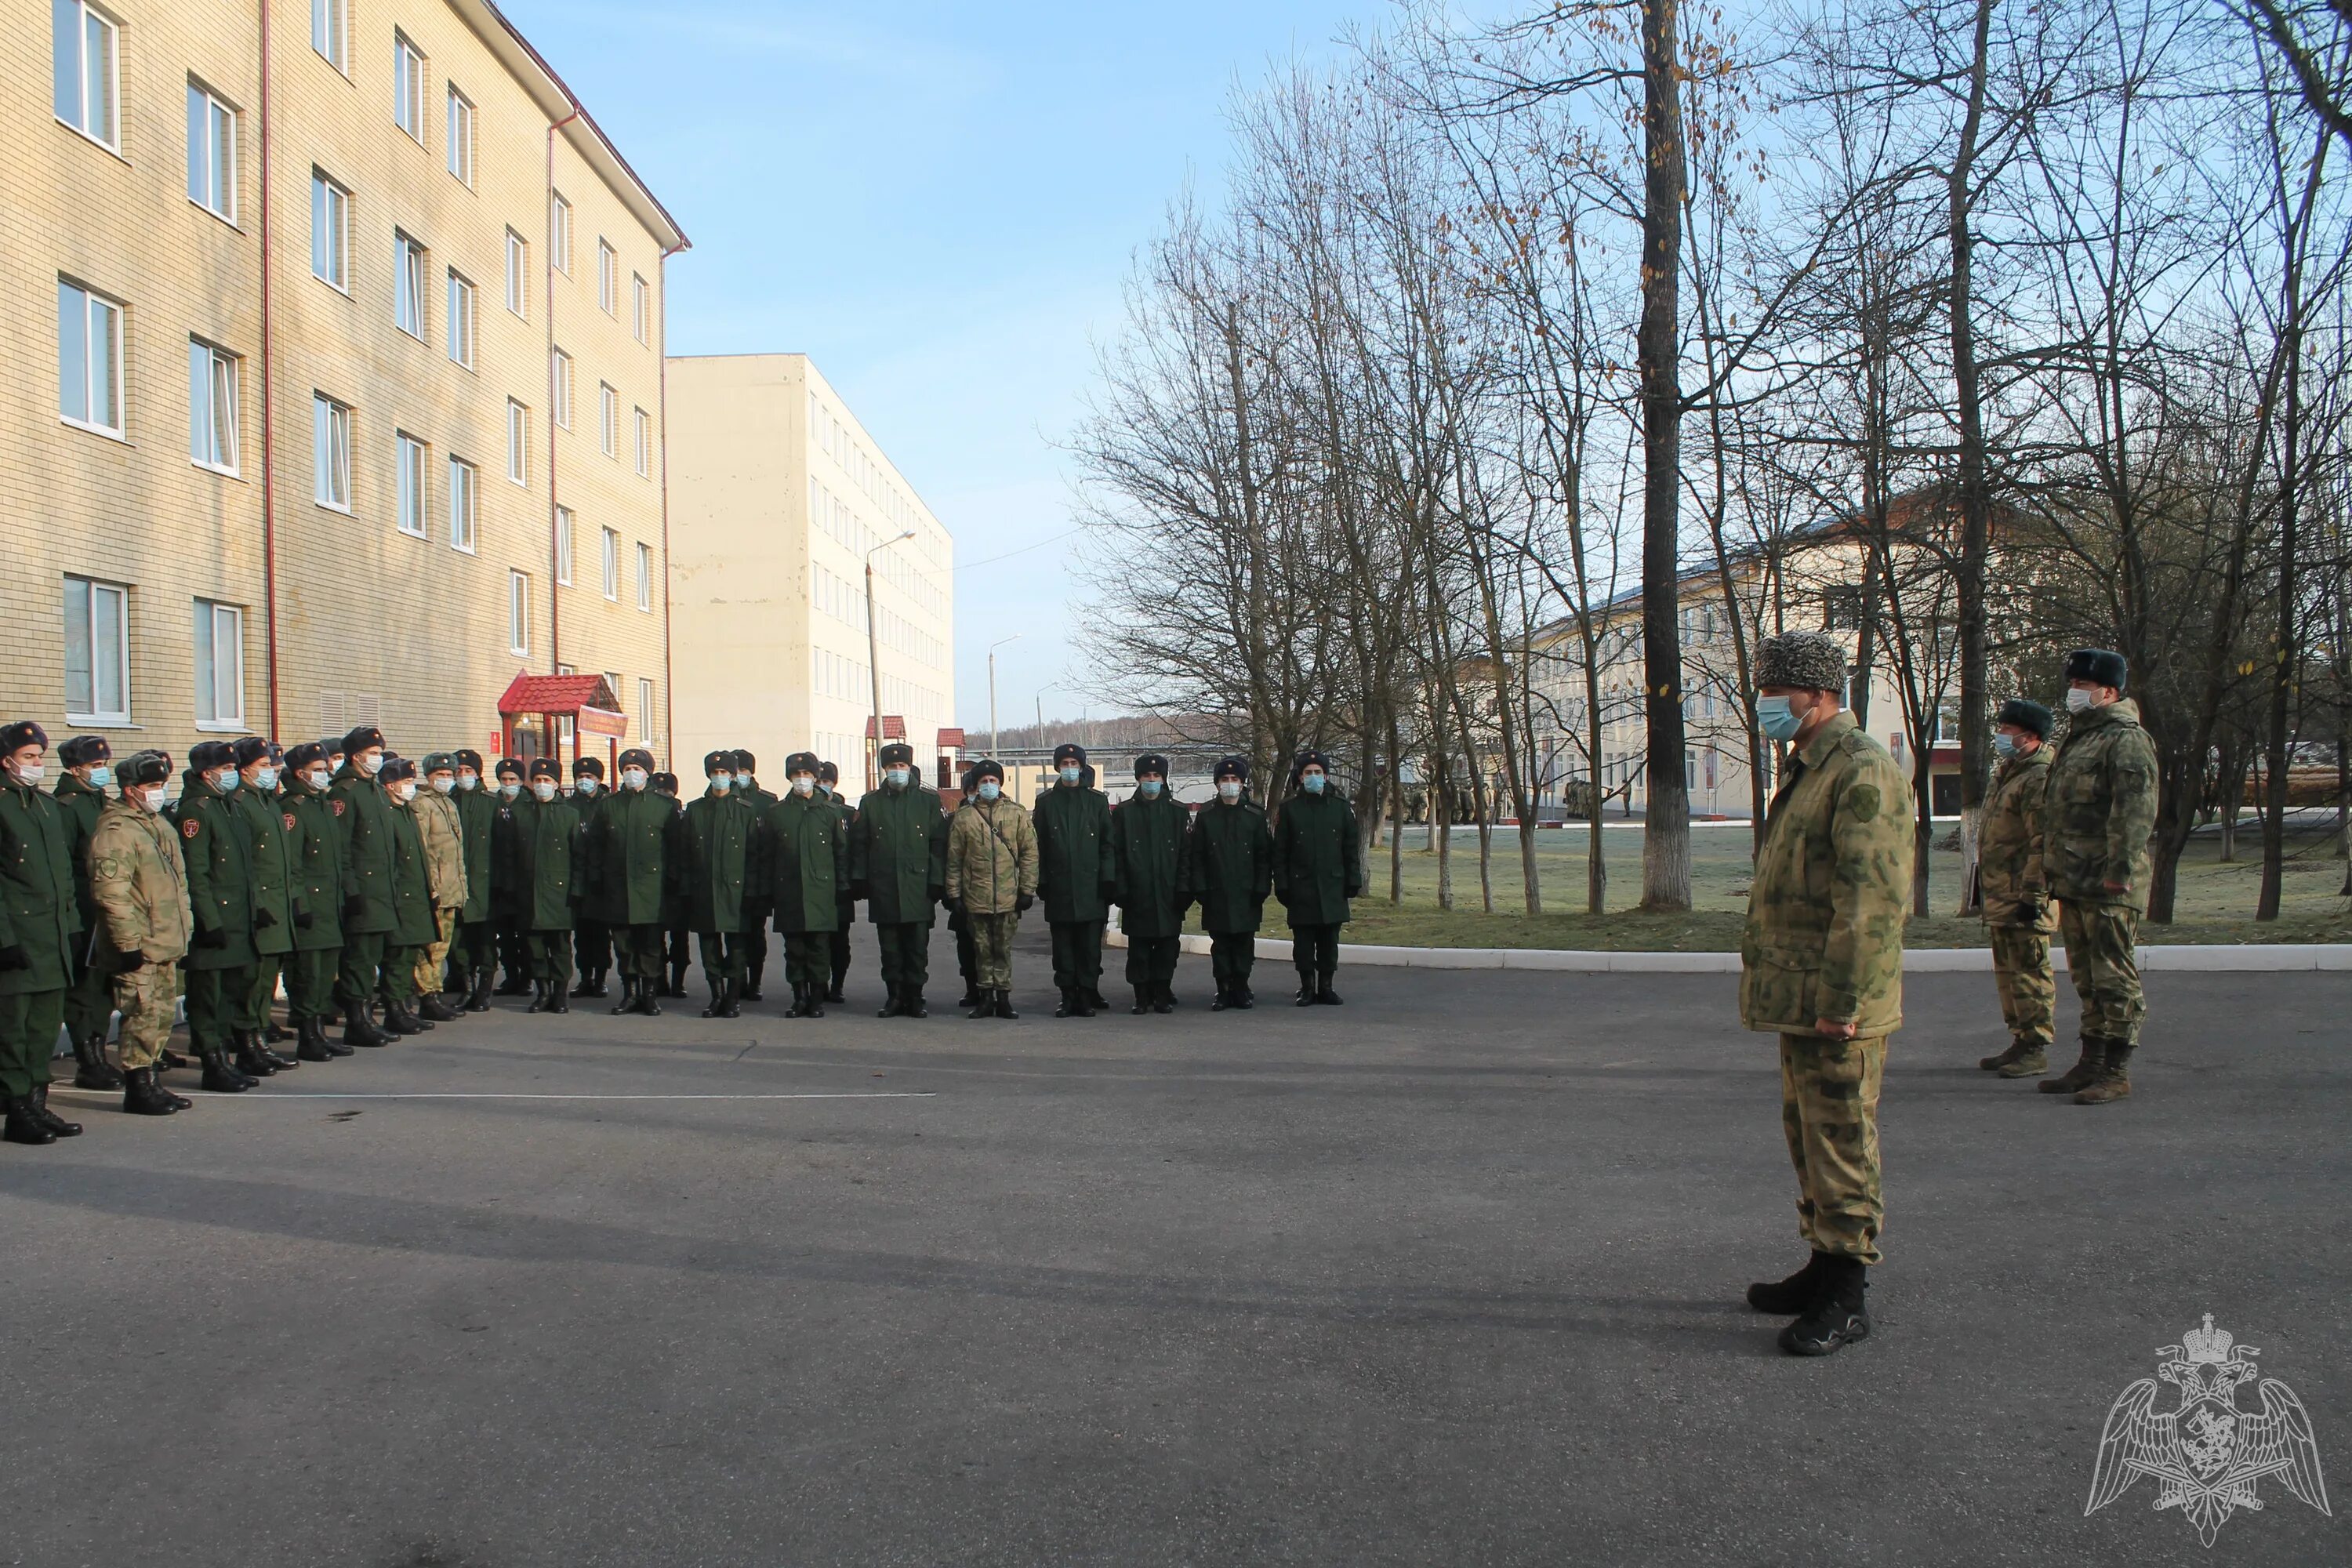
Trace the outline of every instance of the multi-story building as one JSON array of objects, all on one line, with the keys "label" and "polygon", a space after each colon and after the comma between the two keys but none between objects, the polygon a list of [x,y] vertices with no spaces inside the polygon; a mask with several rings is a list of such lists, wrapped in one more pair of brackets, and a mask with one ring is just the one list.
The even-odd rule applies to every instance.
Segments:
[{"label": "multi-story building", "polygon": [[809,748],[839,764],[850,789],[870,764],[877,668],[885,738],[908,740],[929,773],[953,714],[953,540],[804,354],[777,353],[673,358],[667,380],[675,423],[670,472],[677,752],[683,766],[719,748],[751,748],[772,781],[788,752]]},{"label": "multi-story building", "polygon": [[202,732],[268,731],[291,741],[377,721],[398,750],[507,742],[534,752],[552,737],[502,733],[497,700],[519,670],[606,675],[632,736],[662,742],[668,714],[662,466],[663,264],[686,237],[544,60],[486,0],[58,0],[0,44],[0,114],[13,152],[0,178],[0,443],[10,548],[0,561],[0,610],[13,654],[0,668],[0,713],[180,752]]}]

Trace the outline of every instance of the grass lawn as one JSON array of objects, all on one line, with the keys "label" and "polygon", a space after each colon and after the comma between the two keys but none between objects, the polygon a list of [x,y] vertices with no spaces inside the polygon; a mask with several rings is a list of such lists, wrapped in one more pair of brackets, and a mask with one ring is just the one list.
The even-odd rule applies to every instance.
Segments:
[{"label": "grass lawn", "polygon": [[[1436,855],[1424,851],[1425,829],[1409,828],[1404,838],[1402,903],[1388,903],[1388,849],[1380,846],[1371,854],[1370,896],[1356,901],[1345,942],[1380,944],[1606,950],[1736,950],[1745,911],[1751,837],[1745,823],[1694,826],[1694,910],[1686,915],[1653,915],[1632,909],[1641,891],[1641,824],[1604,826],[1612,912],[1596,918],[1584,913],[1586,827],[1538,831],[1538,856],[1546,913],[1524,914],[1517,829],[1496,829],[1493,837],[1494,915],[1480,912],[1475,835],[1458,829],[1452,845],[1454,910],[1438,907]],[[2142,925],[2142,941],[2154,943],[2352,942],[2352,900],[2343,897],[2345,862],[2334,858],[2335,837],[2316,826],[2289,841],[2281,920],[2258,924],[2252,918],[2261,876],[2256,836],[2241,832],[2237,862],[2220,863],[2218,835],[2200,834],[2183,856],[2175,923]],[[1919,947],[1982,946],[1980,922],[1949,915],[1960,885],[1957,849],[1933,855],[1930,894],[1937,913],[1908,922],[1906,944]],[[1268,905],[1266,934],[1281,934],[1280,906]]]}]

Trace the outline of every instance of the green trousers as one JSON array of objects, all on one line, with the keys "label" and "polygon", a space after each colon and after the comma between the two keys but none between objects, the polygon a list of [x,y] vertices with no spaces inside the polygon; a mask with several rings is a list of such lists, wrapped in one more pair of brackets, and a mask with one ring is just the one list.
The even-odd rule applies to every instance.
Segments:
[{"label": "green trousers", "polygon": [[1337,969],[1339,923],[1293,926],[1293,965],[1304,984],[1328,984]]},{"label": "green trousers", "polygon": [[978,985],[977,947],[969,918],[958,915],[950,923],[955,938],[959,973],[968,985]]},{"label": "green trousers", "polygon": [[115,1012],[110,977],[88,961],[88,932],[73,942],[69,957],[73,971],[64,999],[64,1024],[77,1042],[105,1037]]},{"label": "green trousers", "polygon": [[701,963],[707,983],[715,989],[723,981],[741,984],[746,973],[747,944],[742,933],[731,931],[720,932],[697,932]]},{"label": "green trousers", "polygon": [[375,1001],[380,972],[387,958],[388,932],[355,932],[346,930],[339,956],[334,997],[344,1007],[371,1005]]},{"label": "green trousers", "polygon": [[966,917],[971,927],[975,952],[974,984],[983,989],[1002,990],[1010,988],[1012,948],[1020,918],[1018,912],[1011,911],[1000,914],[971,913]]},{"label": "green trousers", "polygon": [[487,920],[476,921],[458,921],[448,958],[451,964],[459,973],[468,976],[493,967],[496,956],[491,923]]},{"label": "green trousers", "polygon": [[1102,955],[1106,921],[1049,921],[1054,982],[1057,990],[1076,988],[1091,992],[1098,991],[1103,966]]},{"label": "green trousers", "polygon": [[341,948],[299,950],[284,957],[283,969],[288,991],[289,1019],[294,1022],[331,1017],[335,1010],[335,983],[341,954]]},{"label": "green trousers", "polygon": [[1171,985],[1181,951],[1181,937],[1174,935],[1156,938],[1129,938],[1124,974],[1130,986],[1144,987],[1154,993]]},{"label": "green trousers", "polygon": [[617,970],[622,975],[647,979],[659,977],[663,973],[664,928],[657,923],[638,925],[617,925],[608,928]]},{"label": "green trousers", "polygon": [[1247,988],[1253,970],[1256,938],[1254,932],[1238,933],[1213,933],[1211,937],[1211,954],[1213,978],[1220,988]]},{"label": "green trousers", "polygon": [[14,1099],[53,1081],[49,1065],[63,1021],[67,990],[60,988],[47,991],[0,994],[0,1089]]},{"label": "green trousers", "polygon": [[291,954],[261,954],[253,968],[237,1022],[240,1028],[265,1029],[270,1022],[282,964],[289,961]]},{"label": "green trousers", "polygon": [[571,934],[579,972],[593,973],[604,972],[613,965],[613,931],[603,922],[584,921],[578,921]]},{"label": "green trousers", "polygon": [[199,1052],[234,1050],[234,1031],[246,1026],[241,1021],[248,1004],[253,973],[250,964],[231,968],[189,969],[185,976],[185,1005],[191,1042]]},{"label": "green trousers", "polygon": [[829,936],[828,947],[831,987],[836,991],[841,990],[851,965],[851,930],[856,922],[856,900],[845,895],[836,902],[837,928]]},{"label": "green trousers", "polygon": [[880,952],[880,970],[887,988],[893,994],[919,993],[928,982],[928,955],[930,929],[929,921],[884,923],[874,926]]},{"label": "green trousers", "polygon": [[405,1005],[415,1003],[420,995],[418,974],[419,961],[427,950],[424,944],[394,945],[387,942],[381,968],[381,982],[384,994],[393,1000]]},{"label": "green trousers", "polygon": [[527,940],[530,973],[532,980],[569,984],[572,975],[573,933],[566,929],[530,931]]},{"label": "green trousers", "polygon": [[786,983],[792,985],[813,984],[822,990],[829,984],[831,970],[830,933],[824,931],[784,932]]}]

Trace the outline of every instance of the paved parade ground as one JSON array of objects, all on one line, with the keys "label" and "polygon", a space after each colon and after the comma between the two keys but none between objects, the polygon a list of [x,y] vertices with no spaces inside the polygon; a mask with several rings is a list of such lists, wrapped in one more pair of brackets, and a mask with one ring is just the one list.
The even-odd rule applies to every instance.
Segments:
[{"label": "paved parade ground", "polygon": [[[2151,1021],[2126,1104],[2086,1110],[1974,1068],[2003,1043],[1988,974],[1915,977],[1883,1101],[1888,1220],[1872,1340],[1823,1362],[1784,1357],[1740,1290],[1799,1263],[1771,1039],[1737,1029],[1732,977],[1341,970],[1342,1008],[1292,1009],[1286,966],[1261,962],[1255,1013],[1210,1015],[1205,961],[1185,959],[1175,1016],[1055,1022],[1034,921],[1016,959],[1020,1023],[877,1021],[870,928],[861,928],[851,1004],[819,1023],[782,1020],[779,968],[759,1016],[706,1023],[698,995],[655,1020],[499,1012],[150,1122],[60,1085],[52,1104],[89,1131],[51,1150],[0,1149],[1,1299],[17,1346],[0,1375],[0,1563],[406,1568],[605,1564],[2313,1563],[2352,1560],[2352,1533],[2268,1481],[2209,1550],[2147,1481],[2084,1518],[2100,1427],[2115,1397],[2210,1311],[2309,1408],[2341,1515],[2352,1486],[2352,973],[2151,975]],[[943,931],[930,998],[957,994]]]}]

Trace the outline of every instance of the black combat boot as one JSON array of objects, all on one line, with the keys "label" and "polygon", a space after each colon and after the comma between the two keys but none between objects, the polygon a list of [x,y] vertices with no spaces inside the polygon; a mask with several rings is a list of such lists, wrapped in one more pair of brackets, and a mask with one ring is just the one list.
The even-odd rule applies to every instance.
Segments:
[{"label": "black combat boot", "polygon": [[845,971],[834,974],[829,985],[823,994],[822,1000],[838,1004],[845,1004],[846,999],[844,988],[845,981]]},{"label": "black combat boot", "polygon": [[1832,1261],[1831,1255],[1814,1249],[1801,1269],[1779,1282],[1752,1282],[1746,1291],[1746,1301],[1755,1310],[1779,1316],[1790,1316],[1806,1310],[1821,1289],[1826,1266]]},{"label": "black combat boot", "polygon": [[1245,982],[1239,982],[1234,985],[1234,999],[1232,1005],[1240,1009],[1246,1010],[1253,1009],[1255,1005],[1254,993]]},{"label": "black combat boot", "polygon": [[602,1000],[609,994],[608,974],[610,971],[606,966],[601,965],[592,971],[586,972],[583,977],[583,984],[577,988],[577,995]]},{"label": "black combat boot", "polygon": [[1020,1016],[1011,1004],[1009,989],[998,988],[993,991],[993,1016],[1000,1019],[1017,1019]]},{"label": "black combat boot", "polygon": [[1324,1005],[1341,1005],[1343,1001],[1331,986],[1329,975],[1324,975],[1319,980],[1314,999],[1317,1004]]},{"label": "black combat boot", "polygon": [[1129,1013],[1136,1016],[1145,1015],[1151,1010],[1152,1001],[1149,987],[1139,985],[1133,987],[1134,1002]]},{"label": "black combat boot", "polygon": [[334,1050],[326,1039],[319,1019],[307,1017],[298,1021],[296,1056],[300,1060],[308,1062],[324,1062],[334,1058]]},{"label": "black combat boot", "polygon": [[825,988],[824,982],[813,981],[806,984],[803,1016],[810,1018],[822,1018],[824,1015]]},{"label": "black combat boot", "polygon": [[2131,1091],[2127,1075],[2127,1060],[2136,1047],[2135,1042],[2112,1038],[2105,1040],[2098,1074],[2073,1097],[2073,1104],[2083,1105],[2107,1103],[2128,1097]]},{"label": "black combat boot", "polygon": [[957,1005],[970,1007],[981,1005],[987,999],[984,992],[980,988],[975,980],[966,976],[964,994]]},{"label": "black combat boot", "polygon": [[1310,1006],[1316,1004],[1318,988],[1311,974],[1302,973],[1295,1005],[1301,1007]]},{"label": "black combat boot", "polygon": [[545,1013],[560,1015],[568,1014],[570,1010],[570,976],[560,976],[547,983],[549,987],[546,1003],[542,1009]]},{"label": "black combat boot", "polygon": [[258,1057],[277,1071],[293,1070],[299,1065],[298,1058],[270,1049],[265,1030],[249,1031]]},{"label": "black combat boot", "polygon": [[[607,1010],[610,1016],[620,1016],[635,1012],[637,980],[633,976],[624,973],[621,983],[621,1000]],[[583,985],[581,994],[584,996],[591,994]]]},{"label": "black combat boot", "polygon": [[673,999],[685,999],[688,994],[686,987],[686,975],[688,966],[687,961],[680,960],[670,963],[668,973],[669,976],[667,988],[664,994]]},{"label": "black combat boot", "polygon": [[746,977],[740,991],[740,1000],[755,1002],[764,1000],[761,985],[765,961],[761,957],[754,955],[747,959]]},{"label": "black combat boot", "polygon": [[347,1003],[344,1009],[345,1026],[342,1043],[353,1047],[379,1047],[390,1045],[394,1037],[375,1026],[366,1003]]},{"label": "black combat boot", "polygon": [[967,1016],[971,1020],[992,1019],[996,1016],[993,991],[975,986],[969,994],[976,999],[976,1005],[971,1007]]},{"label": "black combat boot", "polygon": [[1059,994],[1059,1001],[1054,1015],[1056,1018],[1067,1018],[1075,1015],[1075,1000],[1073,988],[1067,986],[1058,987]]},{"label": "black combat boot", "polygon": [[408,1001],[403,1000],[395,1004],[387,1003],[388,1019],[391,1008],[396,1005],[398,1011],[398,1026],[403,1033],[415,1034],[432,1031],[436,1026],[431,1022],[422,1017]]},{"label": "black combat boot", "polygon": [[1229,1006],[1230,987],[1227,984],[1220,982],[1218,985],[1210,1010],[1213,1012],[1222,1012]]},{"label": "black combat boot", "polygon": [[12,1095],[0,1095],[0,1111],[5,1111],[5,1123],[0,1125],[0,1139],[9,1142],[37,1146],[55,1143],[58,1139],[32,1113],[29,1098],[21,1098]]},{"label": "black combat boot", "polygon": [[164,1116],[175,1113],[181,1107],[173,1097],[161,1090],[156,1082],[156,1073],[153,1068],[131,1069],[126,1075],[122,1109],[126,1113],[148,1116]]},{"label": "black combat boot", "polygon": [[193,1100],[174,1093],[163,1080],[160,1067],[152,1070],[151,1080],[161,1097],[171,1103],[174,1110],[184,1110],[193,1108]]},{"label": "black combat boot", "polygon": [[236,1071],[257,1079],[271,1076],[278,1070],[275,1060],[267,1054],[259,1042],[258,1032],[252,1030],[236,1030],[231,1033],[235,1047],[234,1065]]},{"label": "black combat boot", "polygon": [[493,972],[486,968],[474,971],[471,976],[472,984],[464,1002],[464,1011],[475,1013],[490,1011],[493,984]]},{"label": "black combat boot", "polygon": [[919,986],[906,990],[903,1004],[903,1016],[911,1018],[922,1019],[929,1017],[928,1009]]},{"label": "black combat boot", "polygon": [[545,1011],[550,991],[550,983],[541,979],[534,979],[530,984],[531,1001],[526,1006],[526,1014],[536,1014]]},{"label": "black combat boot", "polygon": [[1086,1018],[1093,1017],[1096,1014],[1096,1008],[1091,1000],[1087,989],[1082,986],[1074,988],[1072,992],[1072,1016]]},{"label": "black combat boot", "polygon": [[724,998],[724,1006],[720,1016],[731,1019],[740,1017],[740,982],[730,979],[723,982]]},{"label": "black combat boot", "polygon": [[641,976],[638,981],[637,1014],[649,1017],[657,1017],[663,1016],[659,1003],[662,989],[660,973],[649,976]]},{"label": "black combat boot", "polygon": [[419,1016],[424,1020],[434,1022],[446,1022],[458,1021],[463,1016],[457,1009],[450,1005],[439,992],[428,992],[421,997],[418,1006]]},{"label": "black combat boot", "polygon": [[541,984],[521,972],[509,969],[505,980],[497,985],[493,994],[501,996],[518,996],[534,994],[534,987]]},{"label": "black combat boot", "polygon": [[1171,1013],[1174,1004],[1172,995],[1168,986],[1162,985],[1156,988],[1152,1002],[1152,1010],[1155,1014],[1165,1015]]},{"label": "black combat boot", "polygon": [[875,1014],[877,1018],[888,1018],[901,1016],[903,1011],[899,988],[895,985],[888,987],[884,1005]]},{"label": "black combat boot", "polygon": [[2041,1093],[2071,1094],[2085,1088],[2099,1078],[2106,1042],[2103,1039],[2086,1035],[2081,1038],[2081,1053],[2077,1063],[2064,1073],[2055,1078],[2042,1080],[2036,1087]]},{"label": "black combat boot", "polygon": [[184,1070],[191,1065],[188,1058],[172,1050],[167,1047],[159,1051],[158,1070]]},{"label": "black combat boot", "polygon": [[1823,1266],[1818,1294],[1803,1314],[1781,1331],[1778,1342],[1784,1351],[1796,1355],[1824,1356],[1868,1336],[1872,1329],[1865,1300],[1867,1268],[1860,1259],[1847,1256],[1831,1256]]},{"label": "black combat boot", "polygon": [[49,1110],[47,1104],[48,1084],[34,1086],[31,1095],[32,1112],[40,1124],[56,1138],[79,1136],[83,1130],[80,1124],[64,1120]]},{"label": "black combat boot", "polygon": [[257,1080],[243,1074],[232,1067],[226,1052],[217,1047],[198,1048],[203,1067],[201,1087],[206,1093],[233,1093],[243,1092],[256,1086]]},{"label": "black combat boot", "polygon": [[730,984],[722,979],[711,982],[709,1004],[701,1011],[701,1016],[708,1018],[722,1018],[729,1016],[726,1010]]},{"label": "black combat boot", "polygon": [[74,1048],[78,1066],[73,1082],[76,1088],[103,1091],[123,1089],[125,1079],[107,1059],[105,1031],[101,1028],[74,1041]]},{"label": "black combat boot", "polygon": [[1081,989],[1090,1009],[1096,1014],[1106,1013],[1110,1010],[1110,1005],[1103,995],[1098,985],[1090,985]]}]

